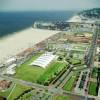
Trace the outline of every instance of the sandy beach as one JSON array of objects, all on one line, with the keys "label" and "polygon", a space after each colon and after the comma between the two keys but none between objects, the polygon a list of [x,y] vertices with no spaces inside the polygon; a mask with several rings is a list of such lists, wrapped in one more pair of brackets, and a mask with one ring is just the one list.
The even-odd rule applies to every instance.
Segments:
[{"label": "sandy beach", "polygon": [[29,47],[33,46],[37,43],[43,40],[44,40],[49,37],[59,32],[57,31],[45,30],[37,29],[29,28],[22,31],[18,32],[17,32],[14,34],[1,39],[0,40],[0,62],[1,62],[12,56],[13,56],[21,52]]}]

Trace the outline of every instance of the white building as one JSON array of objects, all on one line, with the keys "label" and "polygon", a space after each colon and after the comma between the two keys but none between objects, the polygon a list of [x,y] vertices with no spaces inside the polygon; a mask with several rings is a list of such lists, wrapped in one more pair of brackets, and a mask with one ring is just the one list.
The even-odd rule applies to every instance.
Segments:
[{"label": "white building", "polygon": [[55,55],[51,54],[53,53],[47,52],[44,54],[43,54],[29,65],[34,65],[44,68],[46,68],[49,63],[55,58]]}]

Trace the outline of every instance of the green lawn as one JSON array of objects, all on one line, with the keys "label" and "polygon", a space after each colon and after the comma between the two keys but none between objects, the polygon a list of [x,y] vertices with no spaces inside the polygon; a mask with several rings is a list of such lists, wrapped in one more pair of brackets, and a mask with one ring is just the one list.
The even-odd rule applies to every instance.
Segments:
[{"label": "green lawn", "polygon": [[67,96],[59,95],[60,96],[56,96],[52,99],[55,100],[72,100],[71,97]]},{"label": "green lawn", "polygon": [[11,87],[4,91],[0,91],[0,96],[6,97],[7,99],[8,100],[14,100],[14,98],[16,98],[22,93],[26,90],[30,89],[30,87],[23,86],[18,84],[12,84]]},{"label": "green lawn", "polygon": [[97,96],[96,95],[96,83],[94,82],[90,82],[88,93],[91,95]]},{"label": "green lawn", "polygon": [[40,53],[35,54],[31,59],[30,59],[16,69],[16,73],[14,77],[20,79],[27,81],[34,82],[40,81],[38,82],[43,83],[47,80],[51,78],[54,74],[55,73],[56,73],[62,70],[66,65],[64,62],[54,62],[50,63],[46,69],[40,68],[42,67],[34,66],[30,66],[29,64],[36,59],[42,54]]},{"label": "green lawn", "polygon": [[14,100],[14,98],[16,98],[26,90],[30,89],[30,87],[26,87],[18,84],[15,84],[13,88],[10,92],[10,93],[7,98],[7,100]]},{"label": "green lawn", "polygon": [[91,76],[92,78],[96,78],[97,76],[97,68],[93,68],[92,75]]},{"label": "green lawn", "polygon": [[48,68],[47,68],[43,74],[43,76],[42,74],[38,80],[39,83],[43,84],[47,81],[48,81],[55,76],[55,73],[59,73],[66,65],[66,63],[62,62],[51,62],[53,63],[49,64]]},{"label": "green lawn", "polygon": [[29,63],[30,65],[33,61],[34,60],[38,58],[41,54],[42,53],[38,53],[36,54],[30,59],[16,69],[16,73],[14,77],[27,81],[33,82],[37,82],[35,81],[39,78],[37,77],[41,77],[40,76],[44,71],[44,69],[40,67],[34,66],[30,66]]},{"label": "green lawn", "polygon": [[63,89],[67,91],[72,91],[73,86],[75,83],[75,81],[77,77],[77,73],[73,73],[73,77],[72,75],[70,78],[66,83]]}]

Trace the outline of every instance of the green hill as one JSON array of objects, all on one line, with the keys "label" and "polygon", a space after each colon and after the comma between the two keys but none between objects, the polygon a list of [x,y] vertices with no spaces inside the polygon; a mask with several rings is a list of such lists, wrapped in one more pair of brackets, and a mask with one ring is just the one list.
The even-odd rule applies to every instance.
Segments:
[{"label": "green hill", "polygon": [[95,18],[99,19],[100,17],[100,8],[92,8],[94,9],[85,10],[78,13],[78,15],[81,15],[88,18]]}]

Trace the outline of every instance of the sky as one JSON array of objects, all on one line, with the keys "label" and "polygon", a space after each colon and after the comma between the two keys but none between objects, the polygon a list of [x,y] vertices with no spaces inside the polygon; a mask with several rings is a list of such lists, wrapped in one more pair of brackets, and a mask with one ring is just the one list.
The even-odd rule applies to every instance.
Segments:
[{"label": "sky", "polygon": [[55,10],[81,10],[93,8],[100,7],[100,0],[0,0],[0,11],[37,11],[48,10],[52,10],[50,11]]}]

